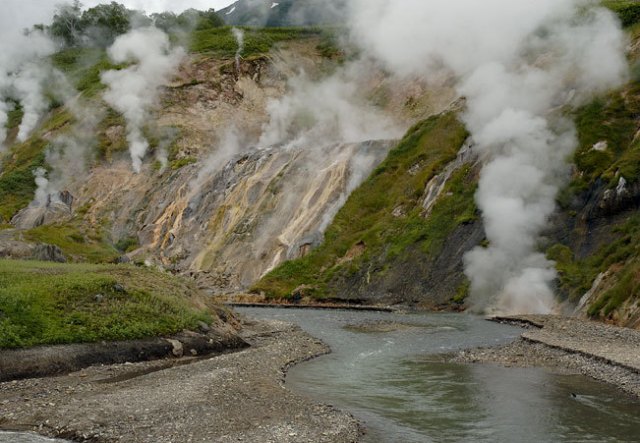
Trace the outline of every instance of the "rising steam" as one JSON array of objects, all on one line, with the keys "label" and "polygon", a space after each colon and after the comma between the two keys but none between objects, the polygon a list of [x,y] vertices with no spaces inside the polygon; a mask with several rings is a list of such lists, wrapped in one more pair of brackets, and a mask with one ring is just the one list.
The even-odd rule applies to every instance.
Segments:
[{"label": "rising steam", "polygon": [[14,108],[16,102],[22,107],[23,116],[18,129],[17,141],[25,141],[36,126],[48,106],[48,101],[45,95],[45,85],[52,72],[52,68],[46,57],[54,52],[56,46],[45,36],[39,32],[13,32],[3,36],[0,45],[0,143],[5,142],[7,134],[8,112]]},{"label": "rising steam", "polygon": [[101,80],[109,88],[104,94],[104,100],[125,117],[127,125],[127,138],[134,171],[140,172],[143,159],[148,149],[149,144],[143,133],[144,124],[150,110],[157,101],[159,87],[166,83],[184,56],[184,51],[180,48],[172,49],[167,35],[159,29],[151,27],[132,30],[126,34],[117,38],[113,45],[109,48],[108,53],[112,61],[116,63],[132,63],[126,69],[106,71],[101,76]]},{"label": "rising steam", "polygon": [[573,124],[563,117],[567,110],[582,103],[591,95],[619,85],[626,75],[625,39],[617,21],[611,13],[589,0],[456,0],[353,0],[353,32],[365,50],[384,62],[389,69],[401,75],[429,77],[445,70],[456,80],[459,93],[468,99],[463,119],[472,135],[483,165],[476,201],[482,213],[490,247],[476,249],[465,256],[465,271],[471,282],[472,303],[477,310],[491,310],[512,313],[548,313],[555,307],[552,285],[556,275],[554,264],[538,251],[539,238],[555,208],[555,201],[559,188],[567,179],[566,159],[577,145]]},{"label": "rising steam", "polygon": [[244,31],[241,29],[233,27],[232,32],[236,41],[237,45],[237,49],[235,54],[235,58],[236,70],[239,74],[240,68],[240,63],[242,54],[244,50]]}]

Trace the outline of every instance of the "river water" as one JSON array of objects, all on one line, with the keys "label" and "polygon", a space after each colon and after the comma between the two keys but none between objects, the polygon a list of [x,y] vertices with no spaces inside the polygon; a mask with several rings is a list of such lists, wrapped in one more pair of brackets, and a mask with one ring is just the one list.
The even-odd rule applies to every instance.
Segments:
[{"label": "river water", "polygon": [[[273,309],[241,309],[242,313],[258,318],[275,319],[296,323],[332,348],[331,354],[294,367],[287,376],[287,387],[321,401],[349,411],[364,422],[367,429],[366,443],[385,442],[640,442],[640,402],[607,385],[582,376],[554,374],[544,369],[517,369],[486,365],[466,365],[446,363],[437,355],[471,347],[494,345],[510,341],[519,336],[521,329],[489,322],[475,316],[456,314],[420,314],[410,315],[359,312]],[[395,331],[379,332],[388,328],[376,328],[378,333],[351,326],[370,322],[397,323],[401,326]]]},{"label": "river water", "polygon": [[[292,368],[287,377],[287,386],[295,391],[352,413],[365,424],[367,431],[364,441],[368,443],[479,442],[640,442],[640,403],[612,387],[581,376],[555,374],[542,369],[511,369],[488,365],[465,365],[445,363],[440,355],[465,348],[506,343],[519,336],[521,329],[489,322],[477,317],[457,314],[398,314],[337,311],[270,309],[239,309],[241,313],[258,318],[283,320],[297,324],[332,347],[333,353]],[[33,435],[0,433],[0,443],[40,443],[53,442]],[[364,324],[374,324],[374,328],[360,328]]]}]

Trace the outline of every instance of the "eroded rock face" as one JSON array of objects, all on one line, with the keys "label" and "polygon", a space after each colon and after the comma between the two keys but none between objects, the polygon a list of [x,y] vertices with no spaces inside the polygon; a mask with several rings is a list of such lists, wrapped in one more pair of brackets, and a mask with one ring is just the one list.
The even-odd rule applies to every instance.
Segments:
[{"label": "eroded rock face", "polygon": [[12,220],[12,224],[20,229],[31,229],[46,224],[50,224],[68,218],[72,215],[74,198],[70,191],[63,191],[48,195],[46,201],[42,204],[33,203],[29,206],[16,214]]},{"label": "eroded rock face", "polygon": [[[152,262],[194,276],[203,288],[217,293],[244,290],[271,269],[285,260],[303,256],[322,241],[324,231],[350,194],[386,156],[394,142],[385,140],[339,143],[321,140],[284,146],[256,146],[265,125],[269,120],[268,104],[287,93],[289,81],[299,76],[301,66],[309,78],[321,78],[336,67],[317,54],[317,41],[293,41],[265,56],[243,62],[238,70],[232,61],[194,57],[185,61],[173,82],[165,87],[159,110],[153,122],[160,128],[176,128],[175,159],[192,159],[185,167],[156,171],[146,161],[140,174],[134,174],[125,155],[93,168],[88,176],[71,191],[78,196],[77,206],[87,208],[84,218],[91,223],[107,220],[113,242],[130,237],[137,238],[140,248],[128,255],[132,260]],[[395,83],[380,70],[371,69],[362,80],[363,96],[381,95],[386,99],[380,109],[392,118],[407,126],[447,107],[455,97],[455,93],[443,79],[441,91],[418,82]],[[225,135],[232,126],[240,136],[233,150],[226,150]],[[405,107],[409,97],[424,97],[411,108]]]}]

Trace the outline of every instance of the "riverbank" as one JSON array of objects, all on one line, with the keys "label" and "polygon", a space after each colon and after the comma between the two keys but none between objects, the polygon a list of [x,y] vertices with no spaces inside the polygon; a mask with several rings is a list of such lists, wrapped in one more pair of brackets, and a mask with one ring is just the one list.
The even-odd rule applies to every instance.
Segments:
[{"label": "riverbank", "polygon": [[492,363],[510,367],[543,367],[564,373],[582,374],[613,385],[630,394],[640,397],[640,331],[613,326],[597,322],[564,317],[531,315],[525,316],[500,317],[492,320],[521,326],[527,328],[518,340],[504,346],[463,350],[453,357],[453,362],[470,363]]},{"label": "riverbank", "polygon": [[328,352],[327,346],[290,324],[276,321],[246,322],[240,336],[251,345],[249,349],[208,359],[189,358],[130,364],[91,367],[65,376],[15,381],[0,384],[0,429],[34,431],[43,435],[97,443],[116,442],[234,442],[239,441],[274,442],[357,442],[361,431],[357,420],[350,415],[328,406],[317,405],[285,389],[284,378],[287,367]]}]

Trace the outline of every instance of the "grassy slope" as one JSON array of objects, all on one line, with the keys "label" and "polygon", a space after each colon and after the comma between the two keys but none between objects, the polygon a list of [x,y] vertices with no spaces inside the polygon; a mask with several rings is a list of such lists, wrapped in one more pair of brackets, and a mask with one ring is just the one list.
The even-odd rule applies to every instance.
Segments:
[{"label": "grassy slope", "polygon": [[[414,211],[407,220],[394,220],[389,213],[401,203],[401,193],[395,192],[412,180],[405,170],[394,176],[380,176],[378,171],[354,193],[327,232],[325,243],[305,258],[283,264],[257,283],[253,289],[274,297],[288,297],[297,286],[304,284],[312,285],[312,295],[326,297],[328,285],[337,273],[346,272],[346,266],[353,270],[374,256],[383,252],[390,258],[414,242],[430,245],[430,234],[437,233],[436,238],[444,239],[445,232],[461,220],[455,216],[462,213],[462,218],[473,217],[472,186],[460,187],[460,177],[454,177],[449,186],[458,202],[452,205],[451,197],[442,198],[429,220],[420,220]],[[608,188],[616,186],[621,175],[631,184],[640,180],[640,140],[635,139],[640,113],[640,82],[633,81],[623,89],[597,99],[577,112],[576,117],[580,143],[573,160],[579,172],[560,196],[560,204],[567,212],[574,197],[594,186],[598,182],[604,182]],[[549,256],[558,262],[561,288],[574,300],[588,290],[597,275],[615,265],[620,268],[620,277],[617,284],[603,295],[591,309],[592,316],[608,315],[630,297],[637,297],[640,289],[640,216],[634,216],[622,224],[613,228],[616,240],[600,248],[597,253],[583,260],[575,261],[573,252],[566,245],[558,244],[548,249]],[[640,37],[640,2],[628,0],[612,0],[603,2],[618,14],[633,39]],[[368,245],[367,254],[345,265],[337,263],[354,244],[361,241]],[[404,154],[402,147],[412,143],[419,145],[410,133],[399,148],[393,151],[389,158]],[[599,152],[591,149],[596,142],[608,141],[609,149],[605,152]],[[385,169],[389,159],[379,169]],[[372,200],[380,206],[370,205]]]},{"label": "grassy slope", "polygon": [[[388,157],[358,189],[354,191],[325,234],[325,241],[309,255],[299,260],[286,262],[267,275],[253,287],[253,291],[266,293],[269,297],[288,297],[294,289],[303,284],[312,286],[309,294],[320,298],[330,296],[330,284],[336,277],[355,272],[367,262],[382,258],[389,261],[405,253],[409,247],[419,245],[426,254],[436,255],[443,245],[444,239],[459,224],[473,219],[476,215],[472,197],[476,186],[468,180],[469,170],[460,171],[450,182],[447,196],[441,199],[428,220],[422,217],[421,199],[427,182],[454,158],[468,134],[453,112],[426,120],[412,128],[396,148],[391,151]],[[346,261],[340,261],[355,245],[365,245],[365,253]],[[394,210],[400,206],[404,212],[404,217],[393,216]]]},{"label": "grassy slope", "polygon": [[103,340],[121,340],[176,333],[186,328],[196,328],[200,320],[211,324],[213,314],[204,303],[204,299],[191,283],[154,270],[129,266],[75,264],[76,265],[0,260],[0,348],[79,342],[93,342]]},{"label": "grassy slope", "polygon": [[[622,177],[632,186],[640,182],[640,141],[637,137],[640,115],[640,76],[638,70],[638,54],[631,54],[631,64],[634,72],[632,81],[622,89],[603,97],[599,97],[576,113],[576,120],[579,138],[579,146],[572,159],[578,170],[568,187],[561,193],[559,201],[561,207],[571,215],[578,214],[579,208],[572,207],[572,202],[582,194],[582,198],[596,187],[601,186],[611,189],[616,187]],[[607,318],[626,302],[640,297],[640,214],[630,213],[625,219],[609,227],[612,240],[598,247],[594,253],[582,259],[577,259],[571,249],[565,244],[559,243],[550,247],[547,252],[549,257],[556,261],[560,277],[560,288],[574,302],[589,290],[598,274],[610,270],[616,275],[613,285],[601,295],[589,309],[589,314],[594,317]],[[602,2],[619,15],[632,40],[637,41],[640,36],[640,3],[636,0],[611,0]],[[595,143],[607,141],[608,149],[603,152],[592,149]]]},{"label": "grassy slope", "polygon": [[[573,161],[578,170],[570,184],[560,195],[560,204],[565,211],[578,213],[580,209],[572,207],[572,202],[578,196],[587,194],[598,185],[614,189],[622,176],[632,186],[640,181],[640,141],[635,137],[640,116],[640,82],[633,81],[623,89],[597,99],[577,112],[576,118],[580,144],[574,156]],[[638,277],[640,269],[640,214],[631,214],[623,221],[610,227],[612,241],[600,246],[592,255],[580,260],[575,259],[573,251],[566,245],[560,243],[552,246],[548,251],[549,257],[557,262],[557,267],[560,274],[560,287],[573,301],[577,300],[590,288],[597,275],[614,267],[621,277],[615,285],[601,297],[590,309],[590,315],[606,317],[630,298],[639,296]],[[592,149],[593,144],[605,140],[609,147],[604,153]]]}]

